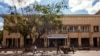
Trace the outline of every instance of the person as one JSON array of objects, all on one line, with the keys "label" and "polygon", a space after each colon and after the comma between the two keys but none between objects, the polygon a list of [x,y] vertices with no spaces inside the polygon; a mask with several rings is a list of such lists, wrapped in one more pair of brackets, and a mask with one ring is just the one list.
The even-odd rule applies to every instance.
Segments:
[{"label": "person", "polygon": [[74,55],[74,46],[72,46],[72,49]]},{"label": "person", "polygon": [[34,51],[36,54],[37,50],[37,46],[34,46]]}]

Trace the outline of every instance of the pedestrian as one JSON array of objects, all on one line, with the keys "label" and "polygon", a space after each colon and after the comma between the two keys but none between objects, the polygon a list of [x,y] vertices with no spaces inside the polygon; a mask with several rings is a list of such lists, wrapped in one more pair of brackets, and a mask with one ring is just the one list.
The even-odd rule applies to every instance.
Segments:
[{"label": "pedestrian", "polygon": [[37,50],[37,46],[34,46],[34,51],[36,54]]},{"label": "pedestrian", "polygon": [[74,55],[74,46],[72,46],[72,49]]}]

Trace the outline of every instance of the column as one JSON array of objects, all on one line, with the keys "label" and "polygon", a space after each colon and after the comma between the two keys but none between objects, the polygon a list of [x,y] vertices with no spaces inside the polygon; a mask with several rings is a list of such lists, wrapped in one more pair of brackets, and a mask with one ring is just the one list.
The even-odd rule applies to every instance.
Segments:
[{"label": "column", "polygon": [[97,47],[99,47],[99,37],[97,37]]},{"label": "column", "polygon": [[20,47],[24,47],[24,38],[22,36],[20,39]]},{"label": "column", "polygon": [[44,38],[44,47],[47,47],[47,38]]},{"label": "column", "polygon": [[[68,29],[68,34],[67,32],[68,36],[67,41],[67,46],[70,47],[70,34],[69,36],[70,33]],[[69,26],[68,28],[69,29]]]},{"label": "column", "polygon": [[93,26],[91,24],[90,29],[90,34],[89,32],[90,36],[90,47],[93,47],[93,43],[94,45],[93,40]]},{"label": "column", "polygon": [[78,26],[78,47],[82,47],[81,38],[81,34],[80,29],[81,31],[81,26]]},{"label": "column", "polygon": [[47,47],[49,47],[49,39],[47,39]]},{"label": "column", "polygon": [[91,35],[90,40],[90,47],[93,47],[93,37]]},{"label": "column", "polygon": [[67,41],[67,46],[70,47],[70,38],[68,36]]},{"label": "column", "polygon": [[65,38],[65,42],[64,43],[66,47],[67,45],[67,38]]},{"label": "column", "polygon": [[7,46],[6,38],[3,38],[2,44],[4,48]]},{"label": "column", "polygon": [[82,47],[81,38],[79,36],[78,41],[78,46],[81,47]]}]

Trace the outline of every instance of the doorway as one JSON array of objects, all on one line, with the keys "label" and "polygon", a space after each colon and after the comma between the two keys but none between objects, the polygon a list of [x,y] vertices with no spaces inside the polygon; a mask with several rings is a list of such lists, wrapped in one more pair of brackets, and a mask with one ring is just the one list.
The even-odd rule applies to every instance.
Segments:
[{"label": "doorway", "polygon": [[70,46],[78,47],[78,38],[70,38]]},{"label": "doorway", "polygon": [[89,38],[83,38],[81,39],[82,47],[89,47],[90,45],[90,43]]},{"label": "doorway", "polygon": [[97,47],[97,38],[93,38],[94,47]]},{"label": "doorway", "polygon": [[6,41],[6,47],[9,48],[19,48],[20,46],[20,38],[7,38]]},{"label": "doorway", "polygon": [[65,41],[64,39],[49,39],[49,47],[52,47],[63,46]]}]

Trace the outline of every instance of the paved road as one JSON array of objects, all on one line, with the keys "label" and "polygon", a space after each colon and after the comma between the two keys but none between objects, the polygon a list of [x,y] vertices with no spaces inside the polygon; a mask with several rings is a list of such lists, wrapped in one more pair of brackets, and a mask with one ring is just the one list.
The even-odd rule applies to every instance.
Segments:
[{"label": "paved road", "polygon": [[[62,54],[56,54],[56,51],[48,52],[40,53],[34,54],[34,55],[35,56],[100,56],[100,51],[96,51],[93,50],[89,51],[76,51],[74,55],[71,51],[69,54],[65,54],[61,53]],[[29,52],[30,53],[18,54],[17,54],[9,52],[7,53],[2,53],[4,54],[0,53],[0,56],[33,56],[33,55],[33,53]]]}]

